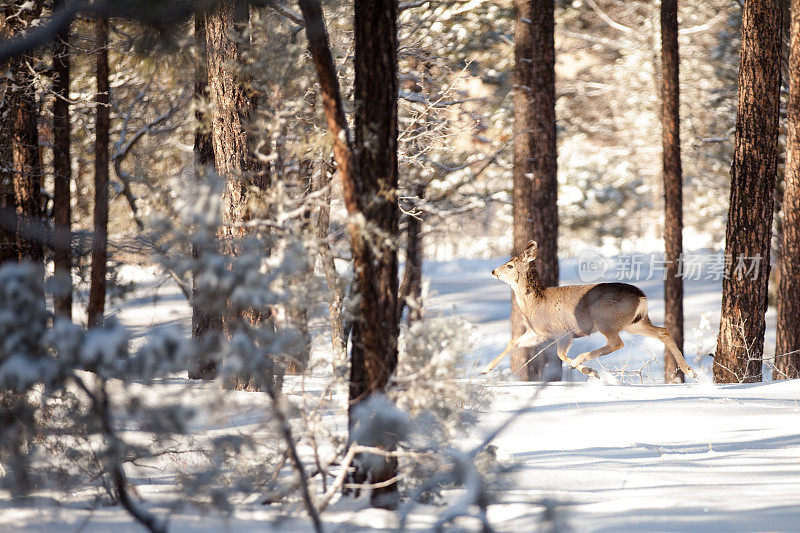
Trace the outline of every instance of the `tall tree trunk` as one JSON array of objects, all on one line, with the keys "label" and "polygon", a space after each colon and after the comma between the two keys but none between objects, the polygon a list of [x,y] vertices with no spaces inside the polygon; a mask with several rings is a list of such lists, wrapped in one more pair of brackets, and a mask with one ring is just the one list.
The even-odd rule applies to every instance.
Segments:
[{"label": "tall tree trunk", "polygon": [[[398,307],[397,302],[397,257],[392,245],[378,244],[380,255],[374,256],[370,241],[376,227],[395,239],[397,234],[398,208],[396,192],[397,184],[397,109],[396,2],[391,0],[357,0],[355,4],[356,78],[356,124],[359,150],[354,149],[341,101],[341,95],[319,0],[298,0],[305,20],[309,48],[318,75],[328,127],[333,137],[334,155],[342,185],[346,207],[351,218],[348,227],[352,248],[358,306],[352,337],[350,388],[350,428],[355,421],[354,407],[376,393],[383,392],[397,364]],[[369,472],[359,471],[354,478],[363,479],[368,474],[372,482],[391,480],[396,474],[396,460],[378,460]],[[393,483],[372,492],[373,505],[392,506],[397,504],[397,485]],[[368,223],[363,227],[356,220],[362,214]]]},{"label": "tall tree trunk", "polygon": [[[12,97],[13,105],[10,110],[13,117],[12,142],[14,206],[16,213],[16,244],[19,261],[25,261],[43,264],[44,252],[44,227],[43,220],[44,208],[42,190],[42,167],[39,146],[38,123],[38,112],[35,75],[30,71],[27,62],[35,63],[36,57],[24,56],[13,62],[11,73],[17,94]],[[18,16],[23,17],[20,28],[27,28],[30,22],[41,14],[42,2],[38,1],[24,10],[18,5]]]},{"label": "tall tree trunk", "polygon": [[[212,114],[212,140],[216,170],[225,180],[223,222],[226,226],[221,233],[223,252],[235,257],[238,252],[238,242],[247,231],[232,228],[232,224],[249,220],[253,217],[248,207],[248,190],[251,185],[261,189],[266,188],[270,180],[268,168],[258,162],[253,152],[247,129],[255,106],[254,96],[248,91],[242,81],[242,35],[249,23],[249,2],[245,0],[219,2],[214,9],[205,16],[205,24],[207,47],[208,85]],[[233,378],[228,385],[236,389],[257,390],[264,379],[278,387],[282,379],[282,370],[273,365],[274,370],[266,376],[253,376],[243,375]],[[269,319],[268,310],[254,309],[240,316],[228,310],[222,314],[223,326],[226,335],[231,337],[238,321],[246,320],[254,323]]]},{"label": "tall tree trunk", "polygon": [[[682,240],[683,223],[682,202],[682,175],[680,149],[679,70],[677,0],[661,0],[661,43],[662,65],[661,95],[662,149],[662,168],[665,204],[665,222],[664,231],[666,274],[664,283],[665,297],[665,325],[679,349],[683,351],[684,322],[683,307],[683,282],[680,270],[680,262],[683,249]],[[665,349],[664,356],[665,383],[684,382],[684,376],[671,353]]]},{"label": "tall tree trunk", "polygon": [[[408,215],[406,231],[406,260],[399,291],[400,315],[404,307],[408,306],[407,324],[410,325],[422,318],[421,298],[422,290],[422,269],[424,250],[424,245],[422,231],[422,222],[419,218]],[[415,186],[414,195],[421,200],[425,197],[426,185],[419,183]]]},{"label": "tall tree trunk", "polygon": [[14,128],[14,187],[17,218],[17,241],[19,260],[42,264],[44,256],[44,239],[42,183],[42,169],[39,148],[38,123],[38,110],[33,76],[20,71],[18,77],[24,85],[23,91],[17,104]]},{"label": "tall tree trunk", "polygon": [[[353,325],[350,384],[350,426],[354,423],[353,408],[375,392],[384,390],[397,364],[398,314],[398,275],[397,242],[399,214],[398,200],[397,117],[397,0],[354,0],[355,73],[355,123],[356,157],[362,183],[361,194],[366,201],[364,207],[367,237],[378,250],[373,260],[375,268],[369,277],[355,265],[358,287],[358,294],[361,299],[359,318]],[[372,504],[391,508],[397,504],[397,483],[372,490]],[[381,468],[371,468],[369,478],[373,483],[386,481],[396,476],[397,459],[385,459]],[[374,298],[364,296],[374,292]]]},{"label": "tall tree trunk", "polygon": [[[208,83],[208,71],[206,47],[205,14],[195,14],[194,26],[196,54],[194,95],[195,105],[195,138],[194,142],[195,178],[199,183],[206,179],[206,174],[214,165],[214,150],[211,129],[211,118],[205,110],[209,98]],[[203,297],[211,295],[198,295],[195,273],[193,273],[192,288],[192,338],[198,340],[203,339],[207,333],[217,334],[222,331],[222,318],[218,310]],[[216,361],[202,352],[189,370],[189,379],[213,379],[216,375]],[[201,243],[200,246],[193,245],[192,253],[195,259],[200,259],[201,255],[208,252],[218,253],[216,239],[211,243]],[[216,350],[216,343],[209,339],[208,351]]]},{"label": "tall tree trunk", "polygon": [[[53,44],[53,90],[55,97],[53,107],[53,168],[54,184],[53,207],[54,229],[54,273],[58,283],[54,295],[54,312],[57,317],[72,319],[72,286],[71,267],[72,263],[71,244],[71,156],[70,151],[71,135],[69,102],[70,80],[70,52],[69,48],[70,26],[68,26],[57,36]],[[56,5],[56,9],[63,7],[65,0],[59,0]]]},{"label": "tall tree trunk", "polygon": [[800,0],[791,0],[790,28],[791,36],[789,59],[787,68],[789,79],[787,148],[785,171],[785,178],[782,207],[783,219],[783,230],[780,243],[781,250],[779,263],[780,273],[777,306],[777,332],[776,357],[773,379],[790,379],[800,377]]},{"label": "tall tree trunk", "polygon": [[[722,313],[716,352],[714,358],[714,377],[717,382],[760,382],[761,375],[768,279],[770,267],[770,244],[773,213],[773,197],[776,176],[780,83],[782,0],[745,0],[743,12],[735,150],[731,174],[731,192],[726,235],[726,257],[731,259],[733,271],[723,282]],[[750,272],[745,271],[748,266],[757,268]]]},{"label": "tall tree trunk", "polygon": [[[9,261],[18,261],[18,251],[16,241],[16,212],[13,183],[14,177],[13,148],[13,135],[0,135],[0,264]],[[11,110],[15,107],[17,92],[14,81],[11,77],[0,76],[0,132],[13,132],[15,117]],[[16,6],[12,4],[7,4],[0,7],[0,40],[10,39],[15,35],[16,29],[13,19],[7,20],[15,11]],[[14,58],[0,64],[0,72],[15,72],[18,59]]]},{"label": "tall tree trunk", "polygon": [[96,69],[97,89],[96,98],[95,155],[93,237],[91,261],[90,289],[88,309],[88,323],[91,328],[102,324],[104,318],[107,278],[107,240],[109,209],[109,142],[110,110],[108,46],[108,19],[101,17],[96,20]]},{"label": "tall tree trunk", "polygon": [[[557,286],[559,277],[557,254],[558,221],[557,202],[557,150],[556,146],[555,87],[554,7],[553,0],[515,0],[515,68],[513,198],[513,256],[521,253],[531,239],[537,241],[540,251],[537,262],[544,286]],[[561,362],[556,353],[555,346],[548,342],[541,346],[513,351],[510,367],[520,380],[541,380],[546,367],[560,368]],[[513,337],[525,332],[525,319],[512,296],[511,328]]]},{"label": "tall tree trunk", "polygon": [[[36,94],[33,76],[26,67],[27,56],[17,56],[0,64],[0,101],[0,149],[0,261],[40,260],[43,254],[41,243],[42,236],[41,216],[42,212],[41,181],[41,165],[38,150],[38,142]],[[36,1],[31,4],[20,0],[10,0],[0,5],[0,39],[10,39],[19,35],[30,27],[30,22],[41,15],[42,1]],[[21,8],[27,3],[26,9]]]},{"label": "tall tree trunk", "polygon": [[[312,154],[307,159],[301,160],[297,166],[297,170],[292,170],[284,177],[280,178],[285,187],[285,191],[292,197],[297,199],[298,204],[305,204],[301,217],[302,222],[300,227],[304,240],[316,239],[316,233],[312,228],[310,196],[316,184],[314,167],[315,161]],[[290,325],[298,332],[299,341],[296,349],[286,365],[286,374],[297,375],[304,373],[307,369],[310,361],[312,340],[309,325],[308,308],[299,302],[297,305],[288,305],[286,314]],[[286,139],[288,135],[288,130],[285,124],[281,126],[280,139],[276,142],[275,151],[279,164],[284,167],[284,155],[286,151]],[[302,269],[297,272],[293,282],[303,284],[313,277],[313,264],[309,263]]]},{"label": "tall tree trunk", "polygon": [[241,81],[243,76],[238,65],[242,65],[242,47],[238,37],[249,25],[249,2],[242,0],[219,3],[205,18],[206,24],[208,74],[208,88],[211,106],[213,110],[212,125],[212,141],[216,170],[226,181],[226,222],[239,222],[248,219],[246,191],[249,179],[257,179],[256,172],[262,170],[250,150],[247,128],[254,106],[253,100]]},{"label": "tall tree trunk", "polygon": [[334,372],[348,362],[346,353],[347,341],[345,334],[342,313],[344,294],[341,277],[337,273],[332,249],[329,243],[331,188],[331,176],[333,169],[326,163],[317,175],[318,182],[313,187],[315,191],[324,191],[318,212],[317,221],[317,237],[319,241],[320,257],[330,294],[329,309],[329,319],[331,330],[331,341],[333,356],[332,364]]}]

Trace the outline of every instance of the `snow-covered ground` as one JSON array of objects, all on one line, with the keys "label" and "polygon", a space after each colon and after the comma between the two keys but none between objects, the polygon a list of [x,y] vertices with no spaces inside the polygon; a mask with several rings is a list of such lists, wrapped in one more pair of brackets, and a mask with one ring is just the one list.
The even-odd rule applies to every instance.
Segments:
[{"label": "snow-covered ground", "polygon": [[[520,418],[497,442],[499,449],[522,465],[513,487],[501,493],[501,504],[490,508],[489,518],[503,531],[521,531],[541,509],[534,504],[546,498],[559,503],[561,519],[575,531],[707,531],[712,532],[797,531],[800,518],[800,382],[796,380],[752,385],[603,385],[559,383],[548,386],[536,403],[536,411]],[[499,419],[510,406],[527,403],[532,387],[513,384],[495,386],[497,401],[487,419]]]},{"label": "snow-covered ground", "polygon": [[[662,385],[658,365],[663,349],[654,341],[625,336],[626,348],[590,364],[617,373],[619,384],[586,383],[582,374],[567,372],[565,382],[549,384],[532,404],[537,385],[510,381],[507,363],[486,380],[492,400],[473,434],[463,440],[466,447],[521,407],[535,405],[535,410],[519,417],[495,442],[499,458],[516,466],[511,481],[499,489],[488,515],[497,531],[536,531],[545,512],[545,502],[553,503],[559,531],[797,531],[800,520],[800,380],[748,385],[714,385],[707,379],[681,385]],[[464,260],[427,265],[434,308],[464,314],[476,324],[479,340],[478,352],[464,355],[468,362],[491,360],[508,341],[509,288],[489,275],[490,270],[504,261]],[[46,500],[27,508],[0,500],[0,531],[142,531],[118,507],[89,510],[80,495],[58,505]],[[253,531],[260,530],[305,531],[311,529],[298,506],[296,517],[279,519],[275,511],[255,503],[242,503],[231,517],[201,516],[181,509],[171,514],[171,531]],[[689,280],[686,287],[686,358],[707,375],[710,359],[701,355],[713,347],[719,311],[719,280]],[[189,311],[179,294],[168,285],[162,286],[141,271],[138,297],[121,306],[119,318],[140,332],[163,323],[186,325]],[[382,531],[396,528],[395,514],[367,508],[359,501],[340,501],[324,515],[327,531]],[[259,393],[229,393],[234,404],[231,411],[250,423],[265,401]],[[661,279],[637,281],[650,298],[651,318],[659,324],[663,316]],[[407,527],[412,531],[429,529],[441,507],[418,505]],[[165,479],[136,478],[138,492],[156,505]],[[578,280],[576,261],[564,261],[561,268],[564,280]],[[169,394],[188,387],[186,381],[172,379],[160,385]],[[594,336],[575,343],[574,352],[603,342]],[[455,530],[479,531],[476,520],[463,520]],[[774,317],[768,317],[768,352],[774,341]],[[192,384],[195,397],[212,384]]]}]

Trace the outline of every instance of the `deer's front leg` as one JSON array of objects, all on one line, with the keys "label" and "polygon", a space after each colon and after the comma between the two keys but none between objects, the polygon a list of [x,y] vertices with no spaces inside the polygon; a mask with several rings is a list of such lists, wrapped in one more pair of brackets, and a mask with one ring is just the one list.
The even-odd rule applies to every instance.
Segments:
[{"label": "deer's front leg", "polygon": [[516,338],[512,338],[500,355],[490,362],[485,368],[478,373],[482,374],[486,374],[495,368],[505,356],[518,347],[524,347],[533,346],[538,343],[538,336],[532,331],[528,330],[522,335]]},{"label": "deer's front leg", "polygon": [[515,344],[517,340],[512,338],[504,349],[499,356],[498,356],[482,369],[479,373],[480,375],[486,374],[495,368],[504,357],[517,346]]}]

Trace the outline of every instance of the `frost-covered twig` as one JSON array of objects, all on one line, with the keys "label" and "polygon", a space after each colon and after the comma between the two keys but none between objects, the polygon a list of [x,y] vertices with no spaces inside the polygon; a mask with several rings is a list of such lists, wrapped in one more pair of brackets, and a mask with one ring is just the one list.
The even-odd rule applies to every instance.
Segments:
[{"label": "frost-covered twig", "polygon": [[97,377],[98,387],[97,392],[92,391],[78,375],[73,373],[70,377],[89,398],[92,403],[92,410],[99,420],[103,432],[108,442],[108,447],[110,451],[109,458],[108,472],[112,479],[120,503],[130,515],[152,533],[166,533],[167,529],[165,524],[156,517],[140,507],[131,497],[128,490],[129,483],[119,456],[121,446],[121,442],[115,432],[111,422],[108,396],[104,378]]},{"label": "frost-covered twig", "polygon": [[341,470],[334,479],[330,488],[323,495],[319,502],[318,507],[319,512],[324,512],[327,508],[334,496],[339,493],[340,489],[342,488],[349,469],[357,452],[355,445],[351,445],[341,462]]},{"label": "frost-covered twig", "polygon": [[308,476],[304,466],[299,456],[290,425],[287,418],[282,394],[274,387],[272,383],[267,382],[267,391],[273,403],[273,408],[281,433],[291,457],[293,466],[297,475],[303,497],[304,504],[309,515],[313,522],[316,533],[323,533],[323,527],[319,513],[311,497],[308,480]]},{"label": "frost-covered twig", "polygon": [[[479,518],[483,522],[484,531],[491,531],[490,526],[485,514],[486,508],[485,494],[482,476],[478,473],[474,463],[475,457],[516,420],[520,417],[537,409],[534,403],[552,378],[545,375],[545,380],[537,387],[530,401],[532,405],[515,411],[493,430],[486,434],[483,440],[476,446],[466,452],[451,449],[446,452],[454,466],[450,471],[437,474],[428,481],[416,489],[410,497],[410,501],[400,513],[400,531],[404,530],[406,521],[415,502],[419,500],[422,494],[439,485],[457,482],[465,486],[466,491],[463,497],[447,507],[435,526],[438,531],[448,522],[459,516],[471,516]],[[469,507],[473,505],[478,506],[480,510],[479,514],[470,513]]]}]

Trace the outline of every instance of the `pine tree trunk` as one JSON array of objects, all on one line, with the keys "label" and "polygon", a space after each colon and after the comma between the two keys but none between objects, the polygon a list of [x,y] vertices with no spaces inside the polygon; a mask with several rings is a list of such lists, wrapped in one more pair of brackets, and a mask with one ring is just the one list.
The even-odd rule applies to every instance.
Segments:
[{"label": "pine tree trunk", "polygon": [[[239,222],[248,219],[246,190],[248,181],[257,179],[256,172],[262,170],[250,152],[247,128],[254,106],[253,100],[241,82],[242,74],[237,66],[242,64],[242,45],[237,39],[249,24],[249,5],[247,1],[240,0],[232,2],[220,2],[206,17],[207,58],[208,66],[208,90],[213,111],[212,136],[214,159],[217,171],[226,181],[226,203],[225,222]],[[239,236],[243,231],[237,230],[228,234]]]},{"label": "pine tree trunk", "polygon": [[323,191],[317,217],[317,237],[319,241],[320,258],[330,293],[329,310],[329,320],[331,331],[331,344],[333,356],[332,366],[335,373],[348,362],[346,352],[347,340],[345,336],[342,313],[344,291],[341,278],[337,273],[332,249],[329,243],[331,188],[331,176],[333,168],[328,169],[325,163],[318,174],[318,182],[313,185],[314,191]]},{"label": "pine tree trunk", "polygon": [[[69,102],[70,80],[70,51],[69,47],[70,27],[68,26],[57,36],[53,44],[53,90],[55,97],[53,107],[53,169],[54,183],[53,206],[54,230],[54,271],[58,284],[54,296],[54,312],[57,317],[72,320],[72,285],[71,268],[72,264],[71,243],[71,143],[71,128]],[[58,0],[56,10],[64,5],[64,0]]]},{"label": "pine tree trunk", "polygon": [[[680,262],[683,249],[682,242],[683,221],[682,206],[682,178],[680,146],[679,79],[677,0],[662,0],[661,9],[662,79],[661,78],[662,163],[665,203],[665,222],[664,231],[666,272],[664,284],[665,296],[665,325],[680,350],[683,351],[684,316],[683,311],[683,282],[680,270]],[[665,349],[664,356],[665,383],[684,382],[684,376],[671,353]]]},{"label": "pine tree trunk", "polygon": [[[205,17],[206,31],[209,99],[213,109],[212,126],[212,141],[216,170],[225,180],[223,221],[225,225],[221,233],[223,252],[231,256],[237,256],[238,241],[247,233],[242,229],[233,229],[232,224],[249,220],[253,217],[248,207],[248,190],[251,185],[264,190],[269,184],[270,178],[268,168],[258,163],[252,151],[247,128],[255,107],[254,96],[248,92],[242,81],[243,49],[242,36],[249,24],[249,2],[245,0],[218,3]],[[282,381],[282,370],[276,366],[267,376],[236,376],[227,385],[239,390],[260,390],[263,380],[279,388]],[[245,320],[255,323],[270,319],[268,310],[254,309],[240,315],[229,310],[222,313],[223,330],[229,338],[239,321]]]},{"label": "pine tree trunk", "polygon": [[[362,184],[361,197],[366,200],[363,212],[368,226],[366,230],[378,250],[373,269],[365,271],[355,264],[360,304],[359,316],[353,327],[351,358],[350,393],[351,428],[353,408],[372,394],[384,390],[397,364],[398,314],[398,263],[396,250],[399,215],[397,192],[398,182],[397,138],[397,0],[354,0],[355,63],[355,120],[356,158]],[[397,504],[397,483],[372,490],[372,505],[391,507]],[[371,470],[370,480],[374,483],[389,480],[396,475],[397,459],[385,459],[382,467]],[[375,234],[369,226],[374,224]],[[387,235],[392,243],[386,243]]]},{"label": "pine tree trunk", "polygon": [[[29,57],[17,56],[0,64],[0,123],[0,206],[0,262],[27,260],[40,261],[43,256],[42,239],[42,199],[40,189],[35,183],[41,184],[41,161],[38,148],[38,140],[36,94],[33,76],[25,64]],[[0,5],[0,39],[11,39],[25,32],[32,21],[40,16],[43,2],[37,1],[23,11],[23,0],[11,0]]]},{"label": "pine tree trunk", "polygon": [[17,215],[17,241],[19,260],[42,264],[44,256],[43,242],[44,238],[42,184],[42,170],[39,147],[37,102],[33,76],[20,71],[19,78],[24,85],[23,91],[17,103],[16,116],[13,133],[14,137],[13,155],[15,176],[14,181],[15,202]]},{"label": "pine tree trunk", "polygon": [[[284,183],[286,192],[292,197],[296,198],[298,203],[305,205],[301,218],[302,222],[300,229],[305,240],[316,239],[316,232],[312,230],[310,195],[314,190],[316,183],[314,177],[314,161],[311,157],[298,162],[297,170],[290,169],[286,176],[278,178]],[[290,375],[298,375],[303,373],[307,370],[310,361],[312,340],[309,328],[309,317],[307,307],[299,303],[287,306],[287,316],[290,324],[298,334],[299,340],[297,347],[286,365],[286,373]],[[286,140],[289,134],[288,127],[284,124],[281,128],[280,140],[276,142],[275,151],[280,167],[285,167]],[[303,284],[314,276],[313,264],[309,263],[294,276],[294,283]],[[286,172],[282,168],[281,173]]]},{"label": "pine tree trunk", "polygon": [[[555,98],[554,0],[515,0],[516,13],[515,24],[514,153],[513,184],[513,256],[521,253],[531,239],[539,244],[538,266],[545,286],[557,286],[559,277],[557,254],[558,224],[557,199],[557,163]],[[542,380],[546,366],[560,368],[561,362],[558,358],[554,347],[549,341],[541,346],[515,350],[511,357],[511,368],[519,380]],[[525,332],[525,320],[512,295],[511,327],[513,337]]]},{"label": "pine tree trunk", "polygon": [[[353,408],[374,393],[383,392],[397,363],[398,308],[397,301],[397,256],[391,246],[380,245],[380,256],[374,257],[368,239],[374,238],[370,225],[397,239],[398,206],[396,194],[397,182],[397,65],[396,2],[389,0],[357,0],[355,5],[356,77],[356,120],[358,151],[354,148],[343,109],[339,85],[319,0],[298,0],[305,22],[309,48],[318,76],[328,128],[333,138],[334,152],[347,210],[351,218],[348,228],[352,248],[358,306],[352,334],[350,389],[350,428],[354,425]],[[359,471],[354,477],[355,481],[370,479],[373,483],[391,479],[396,475],[396,460],[384,460],[369,472]],[[372,505],[391,507],[397,504],[397,484],[372,491]],[[366,228],[360,226],[352,219],[362,213],[368,224]]]},{"label": "pine tree trunk", "polygon": [[[714,377],[717,382],[760,382],[762,377],[762,362],[770,257],[770,245],[777,158],[781,48],[781,0],[745,0],[743,14],[735,150],[731,174],[731,191],[726,236],[726,257],[731,259],[732,270],[723,284],[721,324],[714,361]],[[753,267],[749,273],[746,267]]]},{"label": "pine tree trunk", "polygon": [[[408,216],[406,231],[406,260],[399,291],[400,313],[406,305],[409,309],[406,322],[409,326],[422,318],[421,298],[422,288],[422,269],[424,250],[424,245],[422,231],[422,222],[418,217]],[[414,191],[414,195],[421,200],[425,197],[426,186],[422,184],[417,184]]]},{"label": "pine tree trunk", "polygon": [[88,323],[90,327],[100,326],[104,318],[107,278],[107,241],[109,206],[109,143],[110,109],[108,47],[108,19],[99,17],[95,22],[96,30],[96,71],[97,85],[96,102],[95,155],[93,239],[91,262],[90,289],[88,309]]},{"label": "pine tree trunk", "polygon": [[[18,261],[18,251],[16,241],[16,212],[13,183],[14,177],[13,148],[13,135],[0,135],[0,264],[9,261]],[[0,132],[13,132],[15,116],[12,110],[16,106],[17,93],[14,81],[11,77],[0,76]],[[16,28],[12,21],[6,19],[14,13],[17,6],[10,4],[0,7],[0,40],[11,39],[15,34]],[[0,72],[15,72],[18,59],[14,58],[0,64]]]},{"label": "pine tree trunk", "polygon": [[800,0],[791,0],[790,26],[791,38],[788,65],[789,88],[788,105],[788,128],[786,146],[785,180],[782,205],[783,221],[783,230],[780,243],[781,250],[779,263],[780,277],[777,305],[777,337],[775,366],[772,379],[791,379],[800,377]]},{"label": "pine tree trunk", "polygon": [[[195,138],[194,142],[195,178],[199,183],[205,180],[207,171],[214,166],[214,151],[211,130],[211,117],[204,111],[204,105],[208,103],[209,96],[208,85],[208,72],[206,48],[205,15],[196,13],[194,23],[196,53],[194,97],[195,101]],[[222,317],[215,307],[198,295],[195,277],[193,273],[192,288],[192,338],[199,341],[208,333],[217,334],[222,331]],[[216,375],[216,361],[201,352],[188,373],[189,379],[213,379]],[[193,245],[192,253],[195,260],[200,259],[202,254],[207,252],[218,253],[216,241],[212,243],[204,243],[201,249]],[[214,350],[217,343],[211,342],[208,350]]]},{"label": "pine tree trunk", "polygon": [[[38,58],[28,55],[12,63],[15,68],[10,71],[18,94],[12,96],[13,105],[10,109],[13,116],[13,128],[9,130],[12,134],[12,143],[14,204],[16,213],[16,244],[19,261],[43,264],[44,254],[44,227],[43,220],[44,208],[42,192],[42,166],[39,146],[38,123],[38,112],[35,75],[31,72],[26,63],[34,64]],[[24,18],[19,24],[23,30],[42,13],[42,1],[37,1],[29,9],[20,11],[20,15]]]}]

